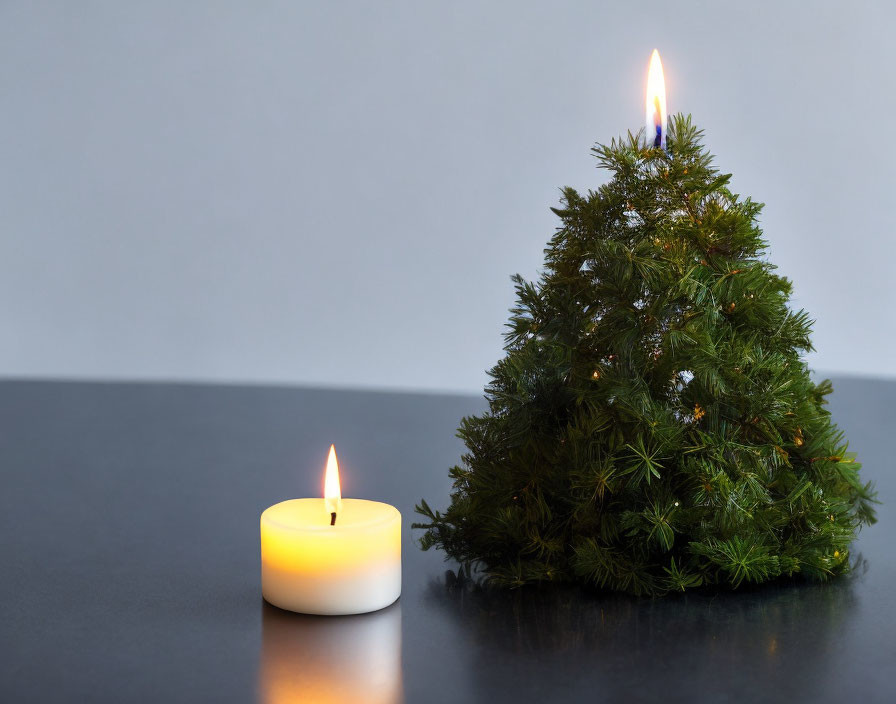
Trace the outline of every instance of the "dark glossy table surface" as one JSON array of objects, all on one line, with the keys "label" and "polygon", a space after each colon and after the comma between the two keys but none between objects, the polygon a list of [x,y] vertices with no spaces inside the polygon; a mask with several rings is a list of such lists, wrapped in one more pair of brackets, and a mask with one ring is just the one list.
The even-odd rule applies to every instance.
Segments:
[{"label": "dark glossy table surface", "polygon": [[[832,409],[883,500],[878,524],[864,531],[853,552],[862,556],[854,575],[828,585],[797,584],[727,593],[644,600],[557,590],[492,595],[448,587],[441,554],[419,552],[409,527],[419,497],[443,507],[449,488],[447,472],[462,450],[454,434],[460,415],[482,409],[483,400],[471,397],[221,386],[0,382],[0,701],[7,702],[315,702],[782,701],[896,701],[896,554],[892,508],[896,503],[892,445],[896,424],[896,382],[836,379]],[[264,508],[285,498],[319,495],[328,443],[338,446],[344,495],[387,501],[400,508],[404,520],[403,595],[397,604],[373,615],[334,618],[293,615],[263,604],[260,595],[258,519]]]}]

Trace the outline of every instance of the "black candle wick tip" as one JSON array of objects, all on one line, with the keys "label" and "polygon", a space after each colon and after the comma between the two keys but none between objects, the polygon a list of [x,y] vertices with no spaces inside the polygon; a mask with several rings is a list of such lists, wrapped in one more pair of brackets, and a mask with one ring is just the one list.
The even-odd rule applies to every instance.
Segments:
[{"label": "black candle wick tip", "polygon": [[331,512],[331,521],[330,525],[332,526],[335,525],[336,520],[336,516],[337,516],[336,512]]}]

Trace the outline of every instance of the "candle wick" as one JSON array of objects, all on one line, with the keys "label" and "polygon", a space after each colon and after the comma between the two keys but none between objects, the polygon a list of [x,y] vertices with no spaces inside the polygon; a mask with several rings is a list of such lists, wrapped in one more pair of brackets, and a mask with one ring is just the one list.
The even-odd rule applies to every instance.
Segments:
[{"label": "candle wick", "polygon": [[335,525],[336,520],[336,516],[337,516],[336,512],[331,512],[331,521],[330,525],[332,526]]}]

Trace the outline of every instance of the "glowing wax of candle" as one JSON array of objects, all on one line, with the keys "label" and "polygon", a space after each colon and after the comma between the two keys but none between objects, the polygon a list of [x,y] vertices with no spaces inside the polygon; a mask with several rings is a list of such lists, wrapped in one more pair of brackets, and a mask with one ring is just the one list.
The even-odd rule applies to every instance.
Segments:
[{"label": "glowing wax of candle", "polygon": [[[394,602],[399,597],[401,589],[401,514],[393,506],[378,502],[329,495],[334,484],[327,478],[327,497],[287,500],[264,510],[260,520],[262,592],[265,601],[284,609],[311,614],[332,615],[361,613],[378,610]],[[335,452],[331,449],[332,464],[335,468]],[[335,487],[338,492],[338,471]]]}]

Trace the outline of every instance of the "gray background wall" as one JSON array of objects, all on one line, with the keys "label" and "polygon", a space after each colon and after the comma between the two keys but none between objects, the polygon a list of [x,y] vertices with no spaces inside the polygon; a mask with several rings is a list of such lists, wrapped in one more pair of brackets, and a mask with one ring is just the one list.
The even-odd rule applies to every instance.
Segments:
[{"label": "gray background wall", "polygon": [[774,261],[796,282],[796,302],[817,318],[812,365],[823,371],[895,375],[893,270],[896,252],[890,219],[896,136],[896,84],[891,36],[896,10],[885,2],[667,2],[239,2],[1,2],[0,23],[0,375],[250,381],[478,391],[500,353],[502,327],[513,299],[509,273],[535,276],[552,229],[559,186],[593,187],[603,178],[588,151],[592,144],[641,126],[647,61],[654,45],[664,55],[670,111],[692,112],[736,190],[767,203],[763,221]]}]

